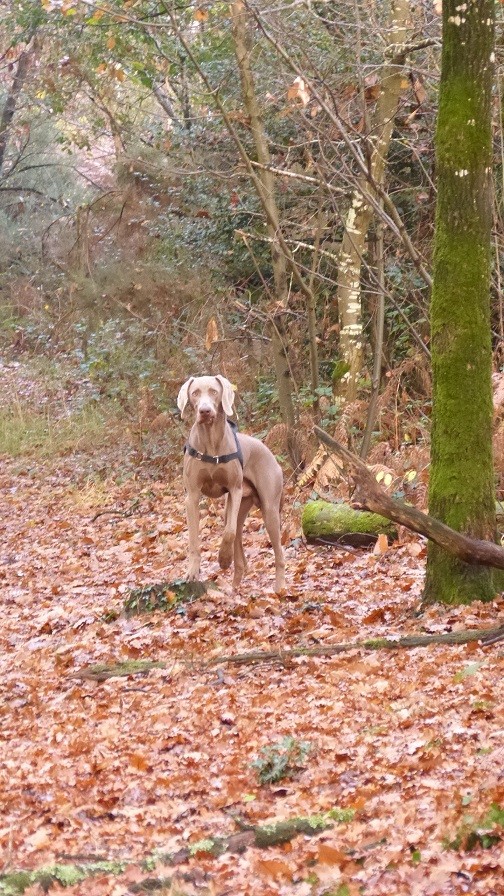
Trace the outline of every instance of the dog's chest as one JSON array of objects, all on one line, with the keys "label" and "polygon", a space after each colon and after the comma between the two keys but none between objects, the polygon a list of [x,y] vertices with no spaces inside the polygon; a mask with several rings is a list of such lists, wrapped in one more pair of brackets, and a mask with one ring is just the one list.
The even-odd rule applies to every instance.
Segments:
[{"label": "dog's chest", "polygon": [[203,495],[213,498],[218,498],[228,493],[230,489],[240,487],[241,485],[241,477],[237,470],[232,469],[229,464],[220,466],[201,463],[198,463],[199,468],[197,472],[197,485]]}]

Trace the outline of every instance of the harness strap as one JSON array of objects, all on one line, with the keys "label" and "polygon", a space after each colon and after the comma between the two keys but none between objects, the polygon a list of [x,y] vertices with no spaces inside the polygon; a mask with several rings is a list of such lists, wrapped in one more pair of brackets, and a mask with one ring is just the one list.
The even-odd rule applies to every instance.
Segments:
[{"label": "harness strap", "polygon": [[227,421],[232,429],[236,446],[236,451],[225,455],[213,456],[199,452],[187,442],[184,447],[184,453],[188,453],[192,457],[196,458],[205,463],[218,464],[227,463],[235,459],[238,459],[243,469],[243,457],[237,434],[237,425],[235,422],[228,419]]}]

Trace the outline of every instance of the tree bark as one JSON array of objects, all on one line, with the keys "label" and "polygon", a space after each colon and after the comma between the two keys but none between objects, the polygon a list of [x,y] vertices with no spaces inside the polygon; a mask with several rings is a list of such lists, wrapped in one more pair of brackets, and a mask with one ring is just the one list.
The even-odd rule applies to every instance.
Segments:
[{"label": "tree bark", "polygon": [[368,407],[366,425],[360,449],[360,457],[365,460],[370,448],[372,435],[377,416],[381,377],[385,320],[385,283],[384,260],[384,232],[383,221],[378,219],[376,229],[375,260],[376,277],[379,289],[376,306],[376,323],[374,328],[373,367],[371,378],[371,393]]},{"label": "tree bark", "polygon": [[20,95],[25,83],[28,72],[36,50],[36,39],[33,34],[26,49],[21,52],[18,59],[14,77],[11,85],[6,97],[0,120],[0,176],[2,175],[4,167],[6,150],[8,145],[10,128],[12,121],[14,117]]},{"label": "tree bark", "polygon": [[275,294],[275,307],[272,313],[272,341],[277,385],[282,416],[287,426],[293,426],[295,421],[290,368],[287,352],[287,340],[285,332],[284,317],[288,286],[287,273],[287,261],[279,242],[280,224],[278,209],[275,197],[275,177],[269,169],[271,162],[268,143],[260,111],[250,62],[251,42],[245,9],[242,0],[236,0],[231,6],[232,20],[232,29],[235,51],[240,77],[244,107],[250,119],[250,126],[259,164],[258,175],[262,188],[260,198],[266,215],[268,234],[271,240],[271,254]]},{"label": "tree bark", "polygon": [[[443,0],[443,42],[439,108],[436,139],[436,162],[438,191],[435,228],[433,292],[431,306],[431,327],[433,378],[433,418],[429,504],[430,514],[458,532],[491,542],[495,539],[495,511],[492,445],[492,403],[491,380],[492,356],[490,317],[491,230],[492,219],[491,186],[492,147],[491,128],[495,10],[494,0],[459,5],[458,0]],[[449,554],[439,542],[429,545],[424,601],[457,604],[494,598],[491,570],[480,565],[486,561],[474,557]]]},{"label": "tree bark", "polygon": [[[365,191],[373,189],[362,176],[359,188],[355,191],[346,219],[340,256],[337,297],[340,326],[340,357],[345,370],[337,388],[338,393],[348,401],[355,400],[363,364],[363,344],[361,294],[361,270],[369,227],[374,214],[372,206],[364,199]],[[372,133],[369,139],[370,145],[369,173],[371,183],[382,187],[385,173],[385,163],[391,139],[396,111],[402,88],[404,55],[395,55],[393,59],[382,67],[380,92],[374,117]],[[390,33],[390,46],[403,45],[406,40],[410,12],[408,0],[396,0],[392,7],[392,17]]]}]

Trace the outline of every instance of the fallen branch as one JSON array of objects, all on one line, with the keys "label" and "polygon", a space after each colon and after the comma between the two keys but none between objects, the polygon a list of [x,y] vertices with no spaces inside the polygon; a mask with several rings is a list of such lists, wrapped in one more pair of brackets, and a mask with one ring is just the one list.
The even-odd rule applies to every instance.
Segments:
[{"label": "fallen branch", "polygon": [[[46,894],[54,887],[59,891],[65,887],[72,887],[89,882],[88,892],[92,892],[91,880],[98,876],[102,878],[108,876],[118,881],[117,890],[134,894],[143,894],[151,892],[174,892],[174,878],[159,875],[146,877],[141,873],[146,864],[161,865],[177,868],[193,859],[215,857],[228,853],[242,853],[250,848],[267,849],[271,846],[288,843],[299,835],[313,836],[333,827],[335,823],[347,823],[353,819],[353,810],[335,809],[316,816],[291,818],[262,825],[252,825],[237,817],[231,816],[239,829],[238,833],[222,837],[212,837],[184,847],[173,853],[157,853],[145,857],[143,862],[127,859],[121,861],[80,857],[63,856],[72,859],[71,863],[57,863],[34,870],[16,870],[0,873],[0,893],[23,893],[29,888],[40,887]],[[137,870],[139,878],[135,883],[130,879],[126,886],[121,879],[122,875]],[[378,848],[384,841],[378,841],[361,847],[362,850]],[[348,854],[352,856],[353,850],[348,850]]]},{"label": "fallen branch", "polygon": [[[240,654],[222,655],[200,663],[205,668],[223,664],[250,665],[265,663],[277,663],[288,665],[292,660],[302,657],[329,657],[354,650],[394,650],[428,646],[432,644],[458,645],[480,641],[482,646],[490,646],[504,639],[504,625],[499,625],[492,628],[460,630],[440,634],[410,635],[398,638],[377,638],[309,648],[303,647],[270,651],[253,651]],[[146,676],[154,669],[168,669],[168,663],[164,661],[135,660],[123,663],[95,664],[82,668],[67,676],[72,679],[93,680],[101,683],[113,677],[129,677],[137,675]],[[194,667],[194,660],[185,660],[187,664]]]},{"label": "fallen branch", "polygon": [[360,507],[380,514],[401,525],[428,538],[457,558],[467,563],[484,565],[504,570],[504,550],[494,543],[472,538],[456,531],[430,516],[409,505],[391,497],[382,490],[373,475],[361,460],[322,430],[315,425],[314,430],[316,437],[343,461],[357,487],[356,496]]},{"label": "fallen branch", "polygon": [[168,665],[162,661],[138,660],[129,660],[122,662],[107,664],[103,663],[91,665],[80,669],[69,675],[69,678],[83,680],[93,680],[101,683],[111,678],[118,677],[129,677],[135,675],[145,676],[153,669],[160,668],[164,669]]},{"label": "fallen branch", "polygon": [[341,653],[359,649],[368,650],[378,650],[382,649],[393,650],[428,646],[434,644],[458,645],[478,641],[485,647],[504,639],[504,625],[483,629],[471,629],[448,632],[441,634],[411,635],[398,638],[378,638],[310,648],[294,648],[286,650],[266,651],[255,651],[233,655],[224,655],[213,658],[207,662],[208,667],[224,663],[243,665],[262,663],[280,663],[286,665],[294,659],[302,657],[329,657]]},{"label": "fallen branch", "polygon": [[138,509],[140,503],[139,499],[135,499],[132,503],[130,507],[124,510],[120,510],[111,508],[107,508],[97,512],[91,519],[91,523],[93,523],[101,516],[106,515],[110,515],[115,516],[121,518],[126,518],[134,514]]}]

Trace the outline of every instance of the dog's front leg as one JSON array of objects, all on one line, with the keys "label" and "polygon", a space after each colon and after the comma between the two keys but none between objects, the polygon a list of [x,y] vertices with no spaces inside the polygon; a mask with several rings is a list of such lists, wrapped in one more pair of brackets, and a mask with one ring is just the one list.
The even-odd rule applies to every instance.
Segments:
[{"label": "dog's front leg", "polygon": [[185,501],[189,540],[188,559],[188,569],[187,580],[192,581],[199,580],[200,570],[200,559],[199,522],[199,504],[200,494],[198,490],[187,490]]},{"label": "dog's front leg", "polygon": [[242,487],[230,489],[226,499],[225,518],[225,523],[223,536],[219,552],[219,564],[222,569],[228,569],[232,562],[234,551],[234,545],[236,534],[238,514],[242,498]]}]

